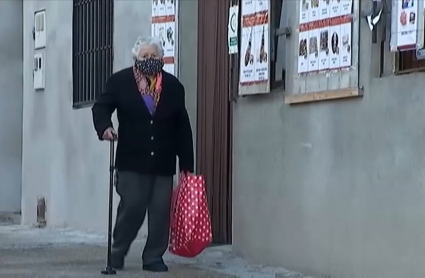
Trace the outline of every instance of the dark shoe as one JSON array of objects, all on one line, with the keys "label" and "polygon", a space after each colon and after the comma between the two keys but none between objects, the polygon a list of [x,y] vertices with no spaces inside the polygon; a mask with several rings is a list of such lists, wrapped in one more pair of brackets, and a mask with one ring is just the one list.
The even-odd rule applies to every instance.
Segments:
[{"label": "dark shoe", "polygon": [[124,257],[121,257],[112,255],[111,258],[111,267],[115,270],[122,270],[124,267]]},{"label": "dark shoe", "polygon": [[143,270],[153,272],[168,272],[168,268],[166,264],[162,262],[158,262],[156,263],[148,264],[144,264],[143,266]]}]

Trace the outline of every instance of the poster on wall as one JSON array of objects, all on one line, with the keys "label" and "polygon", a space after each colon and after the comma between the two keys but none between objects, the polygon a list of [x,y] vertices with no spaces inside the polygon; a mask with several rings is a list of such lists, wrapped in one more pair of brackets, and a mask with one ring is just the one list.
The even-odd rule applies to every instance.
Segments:
[{"label": "poster on wall", "polygon": [[298,72],[300,73],[304,73],[308,72],[308,29],[306,25],[302,25],[300,28],[299,33],[299,45],[298,50],[299,48],[298,55]]},{"label": "poster on wall", "polygon": [[329,3],[330,6],[329,11],[329,16],[330,18],[334,18],[339,16],[341,15],[341,11],[340,7],[341,5],[341,1],[339,0],[330,0]]},{"label": "poster on wall", "polygon": [[319,0],[311,0],[310,3],[309,11],[308,16],[308,22],[313,22],[319,19],[320,17],[320,11],[319,4]]},{"label": "poster on wall", "polygon": [[164,50],[164,70],[174,75],[176,74],[176,67],[175,63],[176,59],[176,49],[177,45],[176,40],[176,0],[152,0],[152,7],[151,36],[159,39],[162,46]]},{"label": "poster on wall", "polygon": [[341,40],[340,47],[340,68],[346,68],[351,66],[352,64],[351,46],[352,38],[352,23],[349,17],[343,17],[340,21],[340,36]]},{"label": "poster on wall", "polygon": [[314,72],[319,70],[319,38],[320,30],[319,26],[316,21],[311,23],[309,23],[308,40],[308,71],[310,72]]},{"label": "poster on wall", "polygon": [[351,49],[352,37],[352,18],[353,0],[317,0],[305,1],[301,0],[299,34],[298,47],[299,51],[298,56],[298,74],[325,72],[331,70],[339,70],[351,67],[352,59]]},{"label": "poster on wall", "polygon": [[329,67],[329,36],[329,19],[324,19],[326,20],[321,20],[318,25],[319,29],[319,71],[327,70]]},{"label": "poster on wall", "polygon": [[[329,18],[330,6],[330,1],[328,0],[320,0],[319,5],[319,19],[324,20]],[[300,23],[302,23],[301,21]]]},{"label": "poster on wall", "polygon": [[[247,87],[264,83],[268,88],[269,76],[269,10],[270,4],[269,0],[243,0],[241,8],[242,27],[241,30],[241,50],[240,69],[240,87]],[[264,93],[257,90],[249,93]]]},{"label": "poster on wall", "polygon": [[395,7],[395,12],[393,11],[392,15],[392,19],[393,23],[391,28],[392,40],[392,50],[398,50],[402,51],[414,49],[416,48],[417,39],[418,35],[418,12],[419,0],[402,0],[398,1],[393,1],[393,10]]},{"label": "poster on wall", "polygon": [[310,1],[308,0],[300,0],[300,11],[299,20],[300,24],[307,23],[309,18],[309,9]]},{"label": "poster on wall", "polygon": [[340,35],[341,27],[338,18],[334,18],[329,21],[330,22],[329,31],[330,34],[329,39],[330,52],[329,61],[329,69],[330,69],[334,70],[339,68],[340,66],[340,59],[341,37],[341,33]]},{"label": "poster on wall", "polygon": [[353,0],[341,0],[340,5],[340,15],[343,16],[347,15],[352,14]]},{"label": "poster on wall", "polygon": [[318,20],[322,20],[342,16],[348,15],[352,13],[353,0],[299,0],[300,8],[299,23],[301,24],[310,23]]}]

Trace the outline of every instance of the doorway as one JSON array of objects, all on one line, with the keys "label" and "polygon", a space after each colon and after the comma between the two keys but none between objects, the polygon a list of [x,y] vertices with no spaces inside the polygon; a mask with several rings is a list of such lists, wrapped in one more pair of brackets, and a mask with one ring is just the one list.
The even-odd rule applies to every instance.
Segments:
[{"label": "doorway", "polygon": [[213,237],[213,244],[230,244],[232,240],[232,159],[231,155],[232,137],[232,107],[229,97],[229,58],[227,46],[227,29],[229,0],[198,0],[198,47],[197,106],[197,130],[196,139],[197,145],[196,160],[197,172],[205,176],[212,223]]}]

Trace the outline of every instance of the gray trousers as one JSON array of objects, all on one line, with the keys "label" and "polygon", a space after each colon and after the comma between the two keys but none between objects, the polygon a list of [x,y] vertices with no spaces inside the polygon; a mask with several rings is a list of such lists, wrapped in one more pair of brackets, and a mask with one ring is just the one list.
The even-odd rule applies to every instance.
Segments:
[{"label": "gray trousers", "polygon": [[126,256],[132,243],[135,239],[145,219],[146,211],[148,212],[148,237],[143,251],[142,258],[144,264],[149,264],[158,262],[162,262],[162,257],[167,249],[169,241],[170,217],[171,203],[173,187],[173,176],[166,177],[162,176],[145,175],[132,172],[117,172],[117,178],[116,189],[121,199],[118,208],[116,222],[113,233],[112,255],[122,257]]}]

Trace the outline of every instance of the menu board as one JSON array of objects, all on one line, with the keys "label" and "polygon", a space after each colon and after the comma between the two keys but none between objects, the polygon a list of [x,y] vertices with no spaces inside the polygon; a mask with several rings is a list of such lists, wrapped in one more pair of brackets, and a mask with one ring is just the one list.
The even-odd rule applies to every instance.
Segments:
[{"label": "menu board", "polygon": [[298,57],[298,74],[315,73],[331,70],[337,70],[351,67],[352,59],[351,49],[352,39],[352,10],[353,0],[300,0],[300,12],[299,16],[300,22],[299,28]]},{"label": "menu board", "polygon": [[401,0],[397,2],[397,8],[398,14],[397,19],[397,48],[404,50],[415,49],[416,47],[418,31],[417,17],[418,11],[418,4],[419,4],[417,0]]},{"label": "menu board", "polygon": [[176,74],[175,66],[176,40],[176,0],[152,0],[152,9],[151,36],[159,39],[161,43],[164,50],[164,70],[172,74]]},{"label": "menu board", "polygon": [[242,27],[241,34],[241,48],[240,71],[240,86],[248,86],[254,84],[264,83],[268,82],[269,76],[269,14],[270,0],[243,0],[241,8]]}]

